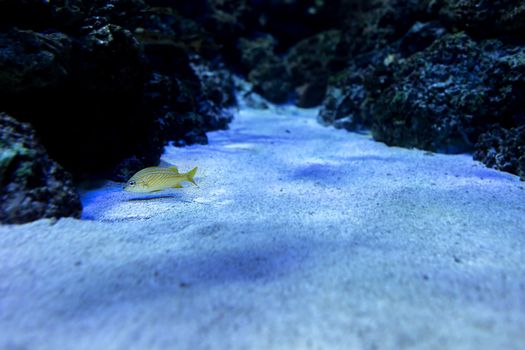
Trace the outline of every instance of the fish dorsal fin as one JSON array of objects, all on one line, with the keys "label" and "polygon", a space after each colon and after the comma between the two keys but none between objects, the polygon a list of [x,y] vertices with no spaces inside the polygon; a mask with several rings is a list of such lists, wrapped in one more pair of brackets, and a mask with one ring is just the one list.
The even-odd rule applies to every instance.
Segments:
[{"label": "fish dorsal fin", "polygon": [[169,170],[177,174],[179,174],[178,168],[176,166],[172,166],[168,168]]}]

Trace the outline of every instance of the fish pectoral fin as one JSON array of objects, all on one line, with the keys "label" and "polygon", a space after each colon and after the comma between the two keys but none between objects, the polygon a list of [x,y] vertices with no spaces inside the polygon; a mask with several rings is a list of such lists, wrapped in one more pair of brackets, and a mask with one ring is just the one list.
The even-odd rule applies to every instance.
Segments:
[{"label": "fish pectoral fin", "polygon": [[180,184],[177,184],[171,187],[175,188],[182,188],[184,187]]}]

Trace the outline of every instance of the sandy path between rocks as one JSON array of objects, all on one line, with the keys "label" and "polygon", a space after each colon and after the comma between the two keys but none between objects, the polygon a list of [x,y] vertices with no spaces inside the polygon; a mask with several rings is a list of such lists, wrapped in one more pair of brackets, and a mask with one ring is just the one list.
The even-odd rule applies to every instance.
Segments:
[{"label": "sandy path between rocks", "polygon": [[388,147],[367,137],[317,125],[315,111],[287,108],[262,111],[242,109],[229,130],[210,133],[210,145],[167,149],[162,162],[177,165],[183,172],[197,164],[199,186],[144,196],[122,192],[120,184],[111,183],[83,193],[84,220],[63,219],[56,222],[44,220],[22,226],[0,226],[0,350],[115,349],[437,349],[525,349],[525,185],[515,176],[486,168],[466,155],[431,155],[422,151]]}]

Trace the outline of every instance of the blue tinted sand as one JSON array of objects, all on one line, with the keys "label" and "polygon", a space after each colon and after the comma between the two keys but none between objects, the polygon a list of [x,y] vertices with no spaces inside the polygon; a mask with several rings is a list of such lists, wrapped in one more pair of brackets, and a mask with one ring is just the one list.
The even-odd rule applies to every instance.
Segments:
[{"label": "blue tinted sand", "polygon": [[262,111],[243,109],[229,130],[210,133],[210,145],[181,148],[167,147],[162,162],[178,165],[182,172],[199,165],[196,181],[200,186],[143,195],[123,192],[120,184],[109,183],[97,189],[83,192],[84,220],[41,221],[17,227],[0,227],[0,349],[406,349],[522,349],[525,342],[525,190],[517,177],[486,168],[468,155],[430,155],[422,151],[388,147],[363,136],[317,125],[315,111],[285,108]]}]

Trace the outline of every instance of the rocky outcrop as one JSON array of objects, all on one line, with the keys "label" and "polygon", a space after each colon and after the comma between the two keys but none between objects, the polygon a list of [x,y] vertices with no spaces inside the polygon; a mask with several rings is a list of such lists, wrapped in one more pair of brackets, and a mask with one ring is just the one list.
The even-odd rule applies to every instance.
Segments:
[{"label": "rocky outcrop", "polygon": [[429,6],[430,0],[386,0],[374,0],[372,1],[353,1],[360,4],[360,8],[348,13],[344,21],[342,29],[342,39],[340,45],[339,50],[347,54],[351,59],[362,54],[369,53],[377,50],[381,51],[388,47],[396,44],[414,25],[417,21],[425,23],[433,19],[433,10]]},{"label": "rocky outcrop", "polygon": [[286,55],[277,55],[276,50],[277,42],[269,35],[256,38],[251,40],[244,38],[240,40],[241,61],[247,74],[248,81],[253,84],[254,91],[260,94],[271,102],[282,103],[293,100],[299,107],[313,107],[319,105],[322,101],[326,91],[327,82],[331,74],[335,73],[340,68],[343,60],[337,55],[337,46],[340,40],[340,32],[336,30],[330,30],[302,40],[290,48]]},{"label": "rocky outcrop", "polygon": [[330,76],[340,69],[344,60],[337,55],[337,47],[340,41],[341,33],[337,30],[330,30],[302,40],[291,48],[285,58],[286,68],[290,76],[296,95],[296,105],[303,107],[313,107],[319,105],[325,96],[327,83]]},{"label": "rocky outcrop", "polygon": [[291,98],[291,92],[292,88],[291,79],[282,58],[275,53],[275,49],[276,41],[270,36],[264,36],[253,40],[243,39],[240,40],[241,61],[247,72],[248,81],[253,84],[254,91],[262,95],[271,102],[278,103],[283,103],[287,101]]},{"label": "rocky outcrop", "polygon": [[73,186],[71,175],[55,162],[49,158],[45,150],[39,143],[32,128],[27,124],[21,123],[4,113],[0,113],[0,223],[6,224],[23,223],[42,218],[79,217],[81,213],[81,204],[78,196]]},{"label": "rocky outcrop", "polygon": [[519,126],[523,121],[523,112],[516,99],[523,98],[524,74],[524,48],[510,47],[496,40],[476,42],[463,33],[443,37],[425,50],[399,63],[396,67],[391,85],[384,90],[374,107],[375,118],[372,129],[375,138],[388,144],[451,153],[472,151],[480,135],[488,130],[490,125],[497,124],[513,127]]},{"label": "rocky outcrop", "polygon": [[405,1],[370,1],[346,21],[338,51],[346,52],[349,59],[345,69],[331,77],[319,118],[322,123],[352,130],[370,128],[375,139],[391,145],[418,148],[447,153],[476,152],[476,157],[492,166],[519,174],[518,145],[521,139],[515,135],[525,123],[525,115],[519,101],[525,98],[525,78],[523,32],[513,30],[522,27],[523,5],[509,1],[494,2],[482,1]]},{"label": "rocky outcrop", "polygon": [[435,22],[416,22],[406,33],[387,45],[364,52],[357,52],[351,55],[352,59],[347,64],[345,69],[331,76],[326,94],[318,118],[321,123],[353,131],[372,127],[375,117],[373,109],[377,101],[382,95],[384,90],[393,83],[395,71],[399,68],[399,62],[415,53],[428,47],[437,39],[445,35],[447,30]]},{"label": "rocky outcrop", "polygon": [[478,160],[490,167],[515,174],[525,181],[525,125],[516,128],[506,129],[499,126],[491,128],[489,131],[481,135],[475,148],[474,159]]},{"label": "rocky outcrop", "polygon": [[[180,145],[206,141],[206,131],[225,127],[232,118],[230,107],[234,104],[232,75],[221,67],[219,53],[209,41],[200,41],[207,36],[190,18],[179,22],[180,15],[169,8],[149,8],[142,0],[124,1],[75,1],[42,3],[28,0],[20,2],[0,2],[6,21],[0,27],[0,62],[0,107],[18,119],[31,123],[51,156],[77,176],[107,176],[119,173],[129,173],[157,163],[164,145],[171,140]],[[33,22],[27,21],[23,14],[29,15],[38,8],[42,15]],[[192,57],[201,53],[214,61],[206,60]],[[123,181],[125,175],[112,177]],[[191,65],[196,60],[202,63]]]},{"label": "rocky outcrop", "polygon": [[394,71],[392,84],[385,90],[374,106],[375,119],[372,128],[375,139],[391,145],[424,149],[449,153],[464,152],[470,150],[487,122],[494,123],[497,119],[498,107],[492,103],[491,94],[496,93],[486,82],[486,72],[491,69],[493,63],[477,44],[464,34],[455,34],[437,41],[429,48],[399,63]]},{"label": "rocky outcrop", "polygon": [[[524,5],[513,1],[351,0],[264,1],[226,0],[179,2],[132,0],[60,1],[0,0],[0,108],[19,120],[31,123],[50,156],[77,176],[109,176],[116,180],[125,180],[138,169],[157,164],[164,146],[170,141],[179,146],[207,142],[207,131],[225,128],[233,118],[232,107],[236,105],[232,71],[245,76],[253,90],[275,104],[293,102],[302,107],[322,106],[319,116],[321,123],[351,130],[371,129],[375,138],[388,144],[447,152],[475,151],[481,134],[490,135],[492,128],[502,128],[498,135],[513,133],[525,124],[521,103],[525,97],[524,48]],[[487,155],[479,158],[492,165]],[[265,101],[251,101],[262,107]]]},{"label": "rocky outcrop", "polygon": [[127,29],[111,24],[103,25],[84,26],[82,35],[74,36],[59,32],[44,34],[28,30],[13,29],[0,36],[0,44],[3,48],[0,54],[0,104],[4,110],[18,119],[31,123],[51,156],[67,168],[79,175],[96,173],[110,168],[130,151],[130,146],[146,136],[142,133],[150,122],[142,106],[142,95],[148,72],[141,46]]},{"label": "rocky outcrop", "polygon": [[42,34],[27,30],[11,29],[6,32],[0,34],[0,70],[0,95],[5,95],[22,93],[31,90],[53,89],[65,83],[69,68],[67,64],[71,55],[72,47],[72,41],[67,35],[58,32],[54,33]]},{"label": "rocky outcrop", "polygon": [[519,1],[505,0],[500,1],[482,0],[443,0],[445,1],[436,2],[435,6],[439,9],[439,15],[443,22],[449,25],[468,32],[475,37],[491,38],[503,35],[517,37],[525,40],[525,4]]},{"label": "rocky outcrop", "polygon": [[318,121],[325,125],[330,125],[350,131],[357,131],[361,129],[368,129],[371,125],[371,120],[369,108],[367,100],[368,92],[365,87],[365,77],[366,69],[347,69],[331,79],[330,85],[328,89],[318,116]]}]

